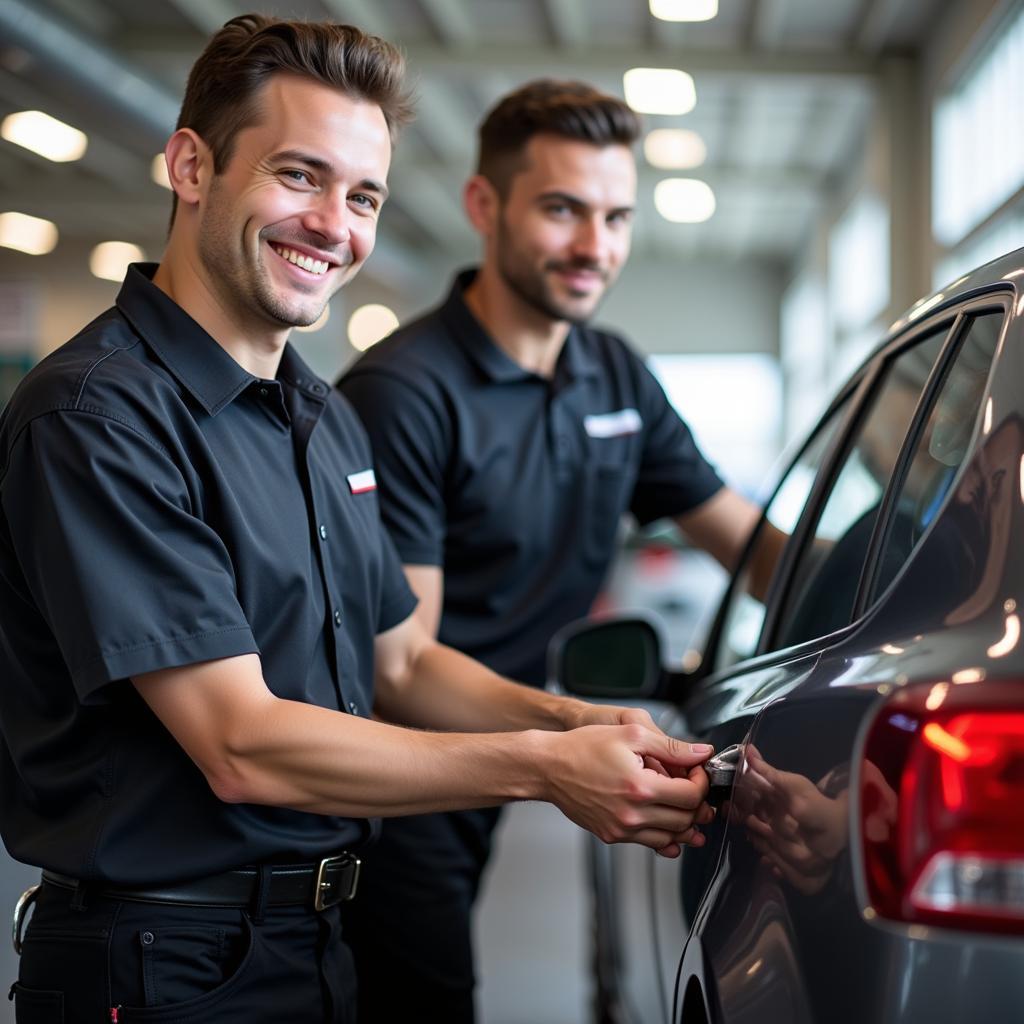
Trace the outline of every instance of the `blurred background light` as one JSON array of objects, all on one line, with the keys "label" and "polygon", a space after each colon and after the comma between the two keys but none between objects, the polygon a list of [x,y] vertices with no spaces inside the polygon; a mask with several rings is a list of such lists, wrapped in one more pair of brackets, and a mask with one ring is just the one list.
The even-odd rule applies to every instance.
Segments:
[{"label": "blurred background light", "polygon": [[171,183],[169,178],[164,154],[162,152],[153,157],[151,164],[150,173],[151,179],[157,184],[167,189],[172,189]]},{"label": "blurred background light", "polygon": [[27,254],[36,255],[46,254],[53,250],[58,240],[57,226],[51,221],[17,212],[0,212],[0,246],[13,249]]},{"label": "blurred background light", "polygon": [[28,110],[8,115],[0,125],[0,135],[6,140],[27,149],[55,162],[68,162],[80,159],[86,151],[88,140],[84,133],[38,110]]},{"label": "blurred background light", "polygon": [[378,304],[369,304],[360,307],[352,313],[348,326],[348,338],[353,347],[359,351],[365,351],[396,329],[400,325],[396,315],[389,307]]},{"label": "blurred background light", "polygon": [[697,22],[710,20],[717,16],[718,10],[718,0],[650,0],[649,5],[650,11],[653,16],[661,20],[679,22]]},{"label": "blurred background light", "polygon": [[118,282],[122,281],[130,263],[139,262],[145,259],[144,250],[133,244],[121,241],[108,241],[96,245],[90,254],[89,267],[93,275],[99,278]]},{"label": "blurred background light", "polygon": [[716,202],[712,189],[704,181],[687,178],[669,178],[661,181],[655,186],[654,199],[656,209],[665,219],[675,223],[701,223],[709,219],[715,212]]},{"label": "blurred background light", "polygon": [[652,166],[663,169],[692,169],[704,163],[707,153],[704,141],[696,132],[684,129],[655,129],[648,133],[644,141],[644,153],[647,160]]},{"label": "blurred background light", "polygon": [[680,115],[690,112],[696,105],[696,93],[693,79],[686,71],[670,68],[665,69],[640,67],[628,70],[624,73],[623,82],[625,100],[634,110],[640,113],[670,115]]}]

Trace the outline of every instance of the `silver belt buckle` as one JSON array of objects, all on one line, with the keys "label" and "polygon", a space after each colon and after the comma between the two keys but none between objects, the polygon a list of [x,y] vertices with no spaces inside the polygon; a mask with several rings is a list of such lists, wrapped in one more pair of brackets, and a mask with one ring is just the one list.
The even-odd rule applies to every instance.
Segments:
[{"label": "silver belt buckle", "polygon": [[322,911],[341,902],[352,900],[356,893],[361,863],[359,858],[347,852],[342,854],[321,860],[318,869],[314,905],[316,911]]},{"label": "silver belt buckle", "polygon": [[36,884],[24,891],[17,901],[14,912],[12,926],[12,944],[16,953],[19,957],[22,952],[22,941],[25,919],[29,909],[36,898],[40,885]]}]

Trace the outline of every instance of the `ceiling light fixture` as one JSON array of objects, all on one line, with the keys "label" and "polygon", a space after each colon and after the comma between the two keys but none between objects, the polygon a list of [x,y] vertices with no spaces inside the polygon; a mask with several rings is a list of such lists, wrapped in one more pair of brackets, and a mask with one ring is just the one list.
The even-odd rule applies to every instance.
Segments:
[{"label": "ceiling light fixture", "polygon": [[389,307],[378,304],[369,304],[358,308],[352,313],[348,325],[348,337],[351,344],[357,351],[366,351],[397,328],[399,324],[397,316]]},{"label": "ceiling light fixture", "polygon": [[133,244],[120,241],[108,241],[96,245],[92,251],[89,261],[90,271],[98,278],[119,282],[123,280],[129,264],[145,260],[144,250]]},{"label": "ceiling light fixture", "polygon": [[718,10],[718,0],[649,0],[650,13],[656,18],[667,21],[676,22],[699,22],[711,20],[717,16]]},{"label": "ceiling light fixture", "polygon": [[674,223],[701,223],[709,219],[715,212],[716,202],[712,189],[702,180],[687,178],[670,178],[661,181],[655,186],[654,195],[655,206],[662,217]]},{"label": "ceiling light fixture", "polygon": [[86,151],[88,140],[84,133],[38,110],[29,110],[8,115],[0,125],[0,136],[9,141],[55,162],[67,162],[80,159]]},{"label": "ceiling light fixture", "polygon": [[682,129],[655,129],[648,133],[644,141],[644,153],[647,160],[652,166],[662,169],[692,169],[704,163],[707,153],[705,144],[700,135],[693,131]]},{"label": "ceiling light fixture", "polygon": [[696,93],[693,78],[687,73],[678,69],[634,68],[625,72],[623,78],[625,100],[636,112],[649,114],[678,115],[689,113],[696,104]]},{"label": "ceiling light fixture", "polygon": [[10,248],[31,255],[41,255],[51,252],[56,245],[58,238],[57,226],[51,221],[17,212],[0,212],[0,246]]},{"label": "ceiling light fixture", "polygon": [[173,188],[172,187],[169,177],[164,153],[162,152],[153,157],[150,170],[150,175],[153,182],[169,190]]}]

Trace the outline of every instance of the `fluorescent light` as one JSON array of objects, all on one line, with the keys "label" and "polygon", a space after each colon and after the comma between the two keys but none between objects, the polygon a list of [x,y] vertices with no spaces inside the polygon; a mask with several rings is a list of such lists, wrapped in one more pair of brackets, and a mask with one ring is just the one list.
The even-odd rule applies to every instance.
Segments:
[{"label": "fluorescent light", "polygon": [[348,329],[348,337],[353,347],[359,351],[365,351],[392,332],[399,326],[398,318],[392,310],[386,306],[377,304],[369,304],[356,309],[349,320]]},{"label": "fluorescent light", "polygon": [[676,69],[634,68],[624,72],[623,83],[626,102],[637,112],[651,114],[678,115],[687,113],[694,108],[696,101],[695,87],[692,77],[684,71]]},{"label": "fluorescent light", "polygon": [[656,209],[665,219],[677,223],[700,223],[709,219],[715,211],[716,205],[714,193],[706,183],[698,179],[680,178],[671,178],[660,181],[655,187],[654,198]]},{"label": "fluorescent light", "polygon": [[305,333],[313,333],[319,331],[328,322],[330,315],[330,305],[326,304],[318,318],[312,324],[297,326],[293,329],[297,331]]},{"label": "fluorescent light", "polygon": [[0,246],[10,248],[27,254],[38,255],[49,253],[56,245],[58,237],[57,227],[53,222],[16,212],[0,212]]},{"label": "fluorescent light", "polygon": [[127,242],[115,241],[109,241],[98,244],[92,251],[89,261],[90,271],[98,278],[119,282],[123,280],[129,264],[142,261],[145,257],[143,252],[139,247]]},{"label": "fluorescent light", "polygon": [[663,169],[690,169],[700,166],[706,159],[706,147],[703,140],[696,132],[682,129],[655,129],[648,133],[644,141],[644,153],[647,160],[652,166]]},{"label": "fluorescent light", "polygon": [[65,162],[77,160],[85,153],[88,140],[84,133],[40,111],[31,110],[10,114],[0,125],[0,135],[8,141],[28,149],[54,162]]},{"label": "fluorescent light", "polygon": [[718,0],[649,0],[650,11],[653,16],[661,20],[677,22],[698,22],[711,20],[718,15]]},{"label": "fluorescent light", "polygon": [[170,190],[172,186],[169,178],[164,154],[162,152],[153,157],[151,164],[150,174],[152,181],[161,186]]}]

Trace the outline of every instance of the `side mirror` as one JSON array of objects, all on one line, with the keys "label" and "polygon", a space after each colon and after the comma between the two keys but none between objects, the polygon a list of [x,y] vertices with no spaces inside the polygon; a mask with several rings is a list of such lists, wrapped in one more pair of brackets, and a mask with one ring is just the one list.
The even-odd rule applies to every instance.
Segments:
[{"label": "side mirror", "polygon": [[657,697],[665,690],[668,675],[662,667],[662,649],[661,638],[652,623],[643,618],[620,618],[594,622],[585,620],[567,625],[552,638],[548,651],[548,678],[558,682],[565,691],[582,697],[633,699]]}]

